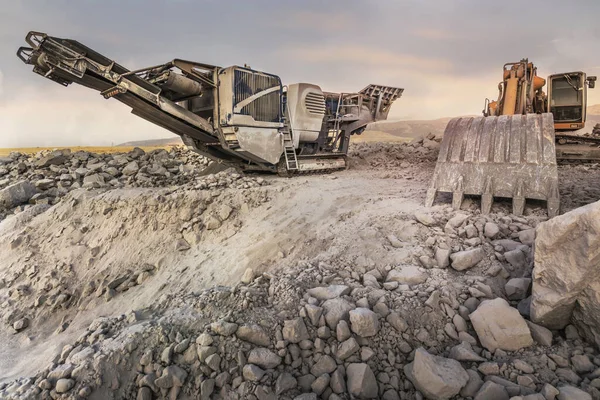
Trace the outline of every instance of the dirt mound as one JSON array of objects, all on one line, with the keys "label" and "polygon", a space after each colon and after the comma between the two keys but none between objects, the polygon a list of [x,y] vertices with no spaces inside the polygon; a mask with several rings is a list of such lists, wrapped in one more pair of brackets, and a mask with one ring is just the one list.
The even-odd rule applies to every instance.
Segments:
[{"label": "dirt mound", "polygon": [[[408,144],[361,143],[351,146],[351,168],[331,174],[288,177],[242,175],[230,170],[213,175],[182,174],[183,184],[169,187],[162,177],[151,187],[129,187],[125,177],[121,185],[71,189],[53,203],[20,205],[0,225],[0,376],[0,398],[129,399],[195,398],[236,399],[343,399],[356,398],[413,399],[423,385],[415,371],[427,368],[426,353],[458,361],[470,379],[451,389],[463,398],[482,397],[492,384],[509,397],[558,390],[568,384],[600,396],[592,383],[599,354],[583,342],[573,327],[553,332],[527,324],[536,343],[528,348],[490,350],[488,343],[512,343],[511,331],[487,318],[485,328],[471,324],[470,315],[487,300],[505,299],[501,309],[523,327],[528,316],[534,228],[543,220],[543,204],[528,204],[525,217],[510,216],[511,202],[496,201],[490,215],[481,215],[476,200],[467,198],[457,213],[444,201],[427,210],[422,205],[435,164],[437,141],[422,138]],[[588,173],[580,168],[563,170],[575,179]],[[444,374],[443,369],[427,371],[429,375]],[[170,160],[182,160],[184,152]]]}]

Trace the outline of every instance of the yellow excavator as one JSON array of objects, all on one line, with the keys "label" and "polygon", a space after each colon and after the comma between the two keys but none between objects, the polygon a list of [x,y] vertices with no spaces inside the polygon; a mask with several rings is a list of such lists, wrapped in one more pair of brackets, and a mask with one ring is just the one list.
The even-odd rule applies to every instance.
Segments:
[{"label": "yellow excavator", "polygon": [[[461,117],[452,119],[446,127],[432,181],[426,197],[426,206],[432,206],[439,191],[453,193],[452,204],[455,209],[460,209],[464,195],[481,195],[481,210],[485,214],[490,212],[494,198],[512,198],[513,215],[523,215],[526,199],[547,201],[548,216],[552,217],[558,214],[560,206],[557,167],[557,140],[561,143],[586,141],[583,137],[564,134],[584,128],[586,118],[587,88],[594,88],[596,76],[588,76],[583,72],[570,72],[550,75],[547,80],[538,76],[536,67],[527,59],[503,65],[502,81],[498,84],[499,92],[498,99],[491,101],[486,99],[482,117]],[[547,85],[547,94],[542,90]]]}]

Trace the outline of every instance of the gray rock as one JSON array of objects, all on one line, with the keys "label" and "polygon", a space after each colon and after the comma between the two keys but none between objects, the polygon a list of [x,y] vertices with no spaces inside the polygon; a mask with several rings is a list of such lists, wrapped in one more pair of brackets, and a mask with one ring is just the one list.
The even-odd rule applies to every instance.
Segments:
[{"label": "gray rock", "polygon": [[458,332],[462,332],[467,331],[468,327],[466,322],[459,314],[455,314],[453,318],[452,319],[455,326]]},{"label": "gray rock", "polygon": [[52,165],[60,165],[65,164],[66,158],[60,151],[52,152],[52,153],[41,158],[35,162],[35,166],[41,168],[48,167]]},{"label": "gray rock", "polygon": [[346,384],[344,378],[344,370],[343,366],[339,366],[331,375],[330,386],[334,393],[340,394],[346,392]]},{"label": "gray rock", "polygon": [[451,265],[453,269],[460,271],[472,268],[485,258],[485,254],[482,248],[475,248],[475,249],[457,252],[450,255],[452,261]]},{"label": "gray rock", "polygon": [[36,188],[30,183],[26,181],[21,181],[6,187],[0,190],[0,208],[12,208],[27,202],[38,192]]},{"label": "gray rock", "polygon": [[501,239],[499,240],[494,240],[492,243],[496,246],[500,246],[506,251],[512,251],[520,247],[522,244],[513,240],[509,239]]},{"label": "gray rock", "polygon": [[205,361],[208,357],[209,356],[216,353],[217,351],[216,347],[212,346],[198,346],[197,348],[198,358],[201,362],[205,362]]},{"label": "gray rock", "polygon": [[506,261],[510,263],[514,268],[518,269],[522,269],[527,266],[527,262],[525,254],[519,248],[514,250],[505,252],[504,255]]},{"label": "gray rock", "polygon": [[83,187],[88,188],[99,188],[105,186],[105,180],[104,176],[98,173],[94,174],[88,175],[83,178]]},{"label": "gray rock", "polygon": [[416,220],[422,224],[426,226],[430,226],[434,225],[435,221],[431,215],[423,212],[415,212],[414,215]]},{"label": "gray rock", "polygon": [[346,340],[352,336],[351,332],[347,322],[344,320],[340,320],[337,325],[336,330],[336,335],[338,342],[342,342]]},{"label": "gray rock", "polygon": [[387,236],[387,238],[391,245],[395,248],[400,248],[402,247],[402,243],[395,235],[391,234]]},{"label": "gray rock", "polygon": [[563,386],[558,388],[559,392],[558,397],[557,395],[557,400],[592,400],[592,396],[586,392],[583,391],[575,387],[571,386]]},{"label": "gray rock", "polygon": [[551,384],[545,383],[540,392],[545,398],[547,400],[554,400],[559,393],[558,389],[557,389],[553,386]]},{"label": "gray rock", "polygon": [[69,391],[74,387],[75,383],[75,381],[71,379],[59,379],[56,384],[56,385],[55,389],[57,393],[65,393]]},{"label": "gray rock", "polygon": [[188,338],[189,339],[185,339],[181,342],[177,344],[174,348],[174,352],[178,354],[184,353],[188,348],[190,343],[190,339]]},{"label": "gray rock", "polygon": [[414,266],[405,266],[398,270],[394,269],[389,272],[386,280],[389,282],[394,281],[400,284],[413,285],[424,283],[428,278],[428,274],[421,271],[418,267]]},{"label": "gray rock", "polygon": [[214,371],[218,372],[220,368],[221,358],[219,354],[212,354],[206,358],[205,362],[207,365],[209,367]]},{"label": "gray rock", "polygon": [[26,318],[21,318],[13,323],[13,329],[18,332],[19,332],[25,329],[29,326],[29,320]]},{"label": "gray rock", "polygon": [[123,175],[127,176],[131,176],[136,174],[139,170],[139,166],[137,162],[138,161],[132,161],[125,166],[122,171]]},{"label": "gray rock", "polygon": [[268,347],[270,344],[270,339],[266,332],[260,326],[253,324],[243,325],[239,327],[236,332],[236,336],[240,339],[262,347]]},{"label": "gray rock", "polygon": [[334,298],[325,301],[322,305],[324,310],[325,318],[327,325],[332,329],[336,329],[339,321],[343,320],[348,321],[349,319],[349,312],[355,308],[355,306],[346,300],[341,298]]},{"label": "gray rock", "polygon": [[284,393],[289,390],[296,388],[297,384],[297,380],[289,373],[285,372],[280,374],[276,381],[275,388],[275,394],[278,396]]},{"label": "gray rock", "polygon": [[211,330],[216,333],[223,336],[230,336],[237,331],[238,327],[238,325],[234,323],[232,323],[222,320],[219,321],[211,323]]},{"label": "gray rock", "polygon": [[495,298],[497,299],[483,301],[479,306],[476,311],[470,314],[470,319],[482,345],[492,352],[499,348],[503,350],[515,351],[525,347],[531,346],[533,342],[530,331],[523,317],[502,298]]},{"label": "gray rock", "polygon": [[582,381],[581,377],[572,370],[573,369],[567,368],[558,368],[555,372],[558,377],[563,379],[568,382],[574,384],[578,384]]},{"label": "gray rock", "polygon": [[531,296],[530,296],[523,299],[518,303],[517,308],[520,314],[524,316],[525,317],[529,318],[530,316]]},{"label": "gray rock", "polygon": [[359,307],[349,312],[350,323],[352,331],[356,334],[364,338],[369,337],[376,335],[379,331],[380,327],[377,314],[367,308],[363,308]]},{"label": "gray rock", "polygon": [[378,394],[378,385],[374,374],[368,364],[362,363],[353,363],[348,365],[346,370],[347,380],[347,389],[350,394],[359,398],[377,398]]},{"label": "gray rock", "polygon": [[259,366],[265,369],[272,369],[276,367],[281,364],[281,357],[266,348],[256,348],[252,349],[248,357],[248,362]]},{"label": "gray rock", "polygon": [[322,394],[329,385],[330,381],[330,376],[327,374],[322,374],[311,384],[311,388],[314,393],[318,395],[318,396]]},{"label": "gray rock", "polygon": [[509,396],[507,391],[504,386],[498,384],[491,381],[486,381],[480,389],[475,397],[475,400],[509,400]]},{"label": "gray rock", "polygon": [[498,234],[500,230],[497,224],[496,224],[492,222],[487,222],[484,227],[484,236],[485,236],[490,239],[494,239]]},{"label": "gray rock", "polygon": [[383,393],[382,399],[385,400],[400,400],[400,396],[399,396],[397,391],[393,389],[389,389]]},{"label": "gray rock", "polygon": [[449,353],[449,358],[459,361],[478,362],[482,362],[486,360],[474,352],[470,344],[466,342],[462,342],[462,343],[452,348]]},{"label": "gray rock", "polygon": [[[207,400],[211,398],[211,394],[213,393],[215,385],[215,380],[213,379],[206,379],[201,382],[200,388],[201,400],[207,399]],[[173,393],[172,391],[171,394]]]},{"label": "gray rock", "polygon": [[54,179],[50,179],[46,178],[43,179],[37,180],[34,184],[37,189],[42,190],[46,190],[56,185]]},{"label": "gray rock", "polygon": [[323,308],[314,305],[308,304],[305,307],[306,312],[308,317],[309,317],[310,321],[313,326],[318,326],[320,317],[323,313]]},{"label": "gray rock", "polygon": [[349,294],[351,290],[350,287],[343,285],[331,285],[327,287],[316,287],[308,290],[307,292],[310,296],[315,298],[319,300],[328,300],[336,298],[345,295]]},{"label": "gray rock", "polygon": [[519,359],[514,359],[513,362],[514,367],[520,371],[527,374],[531,374],[534,372],[534,368],[529,364]]},{"label": "gray rock", "polygon": [[467,383],[460,391],[460,395],[463,397],[474,397],[477,393],[483,384],[483,381],[480,376],[478,372],[471,369],[466,370],[469,376],[469,379]]},{"label": "gray rock", "polygon": [[450,264],[450,253],[451,253],[450,249],[445,249],[438,247],[437,247],[435,251],[435,257],[436,263],[439,268],[445,268],[449,266]]},{"label": "gray rock", "polygon": [[531,318],[533,322],[551,329],[562,329],[572,321],[590,342],[600,345],[600,301],[596,295],[598,283],[600,279],[597,273],[597,250],[600,245],[600,202],[594,202],[539,224],[536,231],[532,293]]},{"label": "gray rock", "polygon": [[535,229],[531,229],[523,230],[518,233],[519,239],[523,244],[530,246],[534,243],[535,237]]},{"label": "gray rock", "polygon": [[336,370],[337,366],[336,362],[331,357],[327,355],[322,355],[319,359],[312,367],[310,370],[311,374],[317,377],[325,374],[329,374]]},{"label": "gray rock", "polygon": [[54,381],[62,379],[70,378],[72,372],[75,368],[75,366],[71,364],[67,363],[65,364],[61,364],[59,365],[50,372],[47,377],[48,380]]},{"label": "gray rock", "polygon": [[565,331],[565,336],[567,340],[571,340],[575,341],[576,340],[580,340],[581,338],[577,329],[575,326],[570,324],[566,326]]},{"label": "gray rock", "polygon": [[392,312],[387,316],[386,321],[400,333],[401,333],[405,332],[408,328],[408,324],[407,323],[400,315],[395,312]]},{"label": "gray rock", "polygon": [[152,400],[152,392],[150,388],[145,386],[138,388],[138,391],[136,399],[137,400]]},{"label": "gray rock", "polygon": [[[255,278],[255,274],[253,269],[251,268],[247,268],[244,273],[241,279],[241,282],[245,284],[249,284],[253,282]],[[228,218],[222,218],[224,220]]]},{"label": "gray rock", "polygon": [[499,375],[500,373],[500,368],[497,362],[485,362],[480,364],[479,363],[478,369],[482,374],[487,376],[490,375]]},{"label": "gray rock", "polygon": [[575,355],[571,357],[571,362],[576,372],[580,374],[590,372],[596,369],[595,365],[591,362],[588,356],[583,354],[581,355]]},{"label": "gray rock", "polygon": [[242,372],[244,379],[249,381],[256,382],[260,381],[266,372],[258,366],[256,365],[251,364],[247,364],[243,366]]},{"label": "gray rock", "polygon": [[302,394],[297,396],[292,400],[318,400],[318,397],[316,393],[304,393]]},{"label": "gray rock", "polygon": [[284,326],[282,331],[284,340],[286,340],[292,343],[299,343],[310,338],[305,324],[303,318],[299,317],[299,318],[284,321]]},{"label": "gray rock", "polygon": [[360,348],[356,340],[352,337],[341,343],[338,347],[336,356],[341,360],[344,360],[356,353]]},{"label": "gray rock", "polygon": [[469,379],[469,375],[464,369],[458,361],[432,355],[422,348],[415,350],[414,361],[404,367],[404,371],[406,375],[416,388],[428,398],[433,399],[448,399],[458,394],[462,388],[466,385]]},{"label": "gray rock", "polygon": [[203,333],[199,335],[196,340],[196,343],[201,346],[210,346],[212,343],[213,345],[214,340],[211,335],[210,335],[206,333]]},{"label": "gray rock", "polygon": [[455,229],[459,227],[469,218],[469,214],[458,213],[449,219],[445,227],[446,231],[449,228]]},{"label": "gray rock", "polygon": [[531,278],[513,278],[508,281],[505,286],[505,290],[507,297],[511,300],[519,300],[524,299],[527,295],[528,290],[531,283]]}]

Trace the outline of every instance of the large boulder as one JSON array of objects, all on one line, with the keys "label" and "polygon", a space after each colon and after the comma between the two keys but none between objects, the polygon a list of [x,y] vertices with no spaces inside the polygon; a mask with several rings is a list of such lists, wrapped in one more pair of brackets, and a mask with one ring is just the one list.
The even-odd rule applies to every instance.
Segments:
[{"label": "large boulder", "polygon": [[412,363],[408,364],[404,367],[405,374],[415,387],[429,399],[448,399],[458,394],[462,388],[466,385],[469,380],[469,375],[464,369],[458,361],[436,356],[429,354],[424,348],[420,348],[415,351],[414,359]]},{"label": "large boulder", "polygon": [[21,181],[0,190],[0,208],[11,208],[27,202],[38,192],[34,185],[26,181]]},{"label": "large boulder", "polygon": [[501,298],[496,299],[483,301],[478,307],[475,312],[471,313],[469,317],[481,343],[487,349],[492,352],[499,348],[503,350],[514,351],[533,345],[533,340],[528,326],[526,322],[517,310],[509,305],[507,301]]},{"label": "large boulder", "polygon": [[588,339],[600,346],[600,275],[598,271],[600,267],[600,229],[600,202],[596,202],[556,217],[539,225],[536,231],[531,310],[531,321],[551,329],[563,329],[571,320]]}]

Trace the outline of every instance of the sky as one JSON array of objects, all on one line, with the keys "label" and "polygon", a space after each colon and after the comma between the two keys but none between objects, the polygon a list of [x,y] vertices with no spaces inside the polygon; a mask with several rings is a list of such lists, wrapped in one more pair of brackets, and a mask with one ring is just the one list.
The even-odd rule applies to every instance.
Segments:
[{"label": "sky", "polygon": [[[102,0],[0,0],[0,147],[100,145],[104,146],[135,140],[169,137],[170,133],[129,113],[129,108],[115,100],[105,100],[96,92],[73,84],[66,88],[31,72],[32,67],[21,62],[15,55],[29,30],[41,31],[56,37],[75,39],[130,69],[142,68],[180,58],[222,66],[249,64],[252,68],[280,75],[283,83],[306,82],[317,84],[325,91],[357,91],[370,83],[401,87],[406,91],[392,108],[388,119],[429,119],[481,113],[485,98],[496,98],[503,64],[527,57],[537,65],[539,75],[580,70],[592,75],[600,75],[600,52],[596,51],[600,33],[597,17],[600,13],[600,2],[596,0],[532,0],[525,2],[514,0],[495,1],[469,0],[301,0],[266,0],[244,1],[212,0]],[[600,87],[588,93],[589,104],[600,103]]]}]

